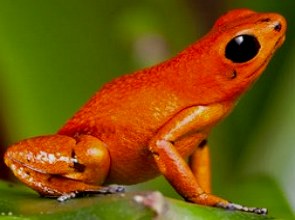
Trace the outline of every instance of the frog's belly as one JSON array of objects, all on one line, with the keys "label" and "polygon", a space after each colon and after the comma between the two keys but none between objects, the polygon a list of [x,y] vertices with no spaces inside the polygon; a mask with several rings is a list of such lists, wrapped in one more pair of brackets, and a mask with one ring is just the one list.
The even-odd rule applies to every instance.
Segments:
[{"label": "frog's belly", "polygon": [[[114,145],[109,144],[108,147],[110,153],[111,159],[111,166],[109,174],[105,184],[109,184],[111,183],[128,185],[135,184],[149,180],[155,178],[161,174],[158,169],[152,155],[148,149],[148,142],[141,143],[136,145],[134,143],[136,142],[129,142],[129,144],[124,146],[119,147]],[[196,147],[201,141],[207,137],[207,134],[203,134],[199,133],[199,134],[190,135],[175,142],[175,146],[182,158],[186,158],[192,154]]]},{"label": "frog's belly", "polygon": [[111,158],[111,166],[109,174],[105,184],[109,184],[111,183],[128,185],[135,184],[146,181],[150,179],[154,178],[160,174],[155,163],[151,153],[148,151],[146,146],[136,146],[136,148],[128,147],[127,146],[122,149],[114,149],[111,147],[109,147],[109,150]]}]

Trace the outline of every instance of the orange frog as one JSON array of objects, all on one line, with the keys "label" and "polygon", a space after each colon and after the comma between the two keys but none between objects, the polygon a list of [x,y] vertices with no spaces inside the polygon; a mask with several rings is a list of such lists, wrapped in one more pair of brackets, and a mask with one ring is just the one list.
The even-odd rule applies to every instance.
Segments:
[{"label": "orange frog", "polygon": [[5,154],[5,162],[20,180],[43,196],[56,197],[61,201],[83,194],[94,193],[109,193],[122,191],[122,187],[106,186],[110,184],[134,184],[146,181],[162,174],[185,200],[194,203],[263,214],[268,211],[263,208],[250,208],[233,203],[211,194],[209,154],[207,138],[212,128],[230,113],[240,96],[254,83],[264,70],[274,53],[284,43],[286,28],[286,21],[281,15],[273,13],[259,13],[246,9],[238,9],[229,12],[218,19],[209,33],[174,57],[162,63],[116,79],[102,87],[56,134],[31,138],[19,142],[10,147]]}]

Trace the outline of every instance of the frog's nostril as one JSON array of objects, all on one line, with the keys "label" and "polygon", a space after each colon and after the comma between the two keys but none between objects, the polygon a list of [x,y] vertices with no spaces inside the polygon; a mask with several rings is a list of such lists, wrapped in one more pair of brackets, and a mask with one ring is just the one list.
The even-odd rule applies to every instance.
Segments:
[{"label": "frog's nostril", "polygon": [[262,22],[270,22],[272,20],[269,18],[263,18],[258,21]]},{"label": "frog's nostril", "polygon": [[278,32],[280,32],[280,31],[282,28],[282,26],[280,22],[277,22],[274,26],[274,30]]}]

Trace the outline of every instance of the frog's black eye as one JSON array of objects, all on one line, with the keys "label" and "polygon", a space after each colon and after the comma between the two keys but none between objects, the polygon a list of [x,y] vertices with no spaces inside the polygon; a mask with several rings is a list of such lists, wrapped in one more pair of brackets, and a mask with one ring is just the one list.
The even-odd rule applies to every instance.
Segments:
[{"label": "frog's black eye", "polygon": [[226,47],[225,52],[225,57],[235,63],[241,63],[246,62],[254,58],[258,53],[260,49],[260,45],[256,37],[255,37],[251,35],[239,35],[230,40]]}]

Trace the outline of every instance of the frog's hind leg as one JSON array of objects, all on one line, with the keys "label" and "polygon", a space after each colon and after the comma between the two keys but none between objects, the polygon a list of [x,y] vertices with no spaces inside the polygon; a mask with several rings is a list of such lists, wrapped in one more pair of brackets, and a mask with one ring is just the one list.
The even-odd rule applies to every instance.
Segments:
[{"label": "frog's hind leg", "polygon": [[36,137],[22,141],[10,147],[5,154],[5,162],[12,170],[17,177],[23,182],[38,192],[43,196],[54,197],[60,197],[60,201],[70,198],[86,194],[101,193],[105,194],[120,191],[122,191],[122,187],[115,188],[113,187],[105,187],[101,186],[106,178],[108,174],[110,166],[110,157],[105,144],[95,137],[88,135],[82,135],[76,138],[60,135],[50,135],[48,136]]},{"label": "frog's hind leg", "polygon": [[[198,146],[194,152],[190,157],[190,167],[197,181],[206,194],[210,194],[211,192],[211,187],[210,156],[209,147],[207,141],[208,140],[203,140]],[[227,202],[228,203],[220,202],[215,205],[219,207],[231,210],[238,210],[248,212],[252,212],[258,214],[266,214],[268,209],[264,208],[248,207],[233,203]]]},{"label": "frog's hind leg", "polygon": [[211,172],[210,155],[209,148],[207,142],[205,138],[198,146],[190,157],[189,160],[189,164],[191,169],[201,188],[207,193],[211,193]]}]

